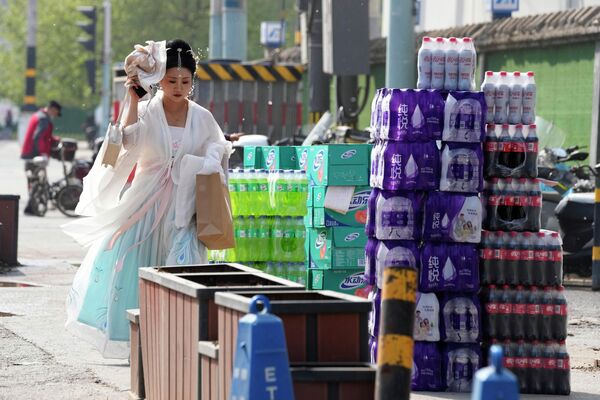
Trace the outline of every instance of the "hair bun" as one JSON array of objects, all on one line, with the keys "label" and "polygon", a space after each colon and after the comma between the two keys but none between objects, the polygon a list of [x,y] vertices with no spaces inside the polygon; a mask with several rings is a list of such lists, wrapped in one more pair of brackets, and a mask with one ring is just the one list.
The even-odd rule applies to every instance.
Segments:
[{"label": "hair bun", "polygon": [[[195,73],[196,67],[196,60],[190,45],[183,40],[179,39],[169,40],[166,44],[167,50],[167,58],[166,69],[180,66],[191,71],[192,75]],[[181,52],[177,50],[181,48]]]}]

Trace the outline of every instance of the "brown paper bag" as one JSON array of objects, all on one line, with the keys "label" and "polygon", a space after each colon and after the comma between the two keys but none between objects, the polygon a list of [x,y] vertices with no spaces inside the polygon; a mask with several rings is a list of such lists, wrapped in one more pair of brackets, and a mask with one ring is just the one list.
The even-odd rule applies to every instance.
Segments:
[{"label": "brown paper bag", "polygon": [[120,144],[111,143],[107,143],[106,149],[104,154],[102,158],[102,165],[106,166],[111,165],[109,166],[115,167],[121,148]]},{"label": "brown paper bag", "polygon": [[196,209],[197,237],[208,249],[213,250],[227,249],[235,247],[235,242],[233,228],[233,220],[231,210],[230,196],[227,186],[222,184],[220,173],[208,175],[196,175]]}]

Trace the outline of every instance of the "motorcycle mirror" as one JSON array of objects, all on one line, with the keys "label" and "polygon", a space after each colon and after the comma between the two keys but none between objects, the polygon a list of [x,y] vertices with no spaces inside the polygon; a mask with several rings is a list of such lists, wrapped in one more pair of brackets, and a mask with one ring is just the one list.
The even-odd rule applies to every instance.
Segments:
[{"label": "motorcycle mirror", "polygon": [[589,155],[589,153],[585,152],[574,151],[568,158],[568,160],[575,161],[583,161],[587,159]]}]

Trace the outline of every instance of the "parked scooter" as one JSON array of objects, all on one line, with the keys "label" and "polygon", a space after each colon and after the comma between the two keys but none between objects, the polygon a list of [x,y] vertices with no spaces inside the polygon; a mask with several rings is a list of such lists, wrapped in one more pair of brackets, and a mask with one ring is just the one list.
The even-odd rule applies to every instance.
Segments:
[{"label": "parked scooter", "polygon": [[[594,207],[594,179],[600,172],[600,164],[594,167],[581,163],[588,159],[589,154],[579,146],[575,146],[564,149],[560,147],[564,139],[564,134],[558,129],[551,127],[545,132],[552,135],[556,147],[551,147],[547,144],[540,150],[538,158],[538,176],[543,180],[542,191],[543,200],[542,205],[542,228],[560,232],[563,244],[565,272],[574,272],[582,276],[589,276],[591,272],[593,239]],[[577,163],[574,167],[566,163]]]}]

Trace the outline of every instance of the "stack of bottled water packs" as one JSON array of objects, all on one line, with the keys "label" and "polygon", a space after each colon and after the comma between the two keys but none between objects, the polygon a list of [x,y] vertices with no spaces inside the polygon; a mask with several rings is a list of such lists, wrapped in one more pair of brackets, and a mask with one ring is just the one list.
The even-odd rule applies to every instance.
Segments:
[{"label": "stack of bottled water packs", "polygon": [[518,377],[521,393],[552,394],[568,395],[570,391],[570,364],[565,342],[567,335],[567,304],[562,285],[562,243],[558,232],[540,231],[541,192],[537,174],[538,141],[535,122],[536,86],[533,72],[487,72],[482,87],[487,106],[485,156],[485,188],[483,198],[486,214],[480,256],[483,312],[483,328],[486,346],[499,343],[504,347],[504,364]]},{"label": "stack of bottled water packs", "polygon": [[377,142],[372,154],[371,179],[372,192],[368,206],[366,261],[365,274],[375,285],[370,325],[372,361],[376,361],[377,339],[380,314],[382,273],[385,267],[405,267],[418,269],[419,278],[413,337],[415,341],[412,386],[413,390],[430,390],[469,391],[474,373],[481,365],[481,309],[477,293],[479,289],[479,255],[477,246],[480,241],[483,215],[479,194],[483,188],[483,142],[486,131],[486,105],[483,93],[474,91],[475,50],[471,38],[458,39],[426,38],[419,54],[419,89],[379,89],[372,105],[371,129]]}]

